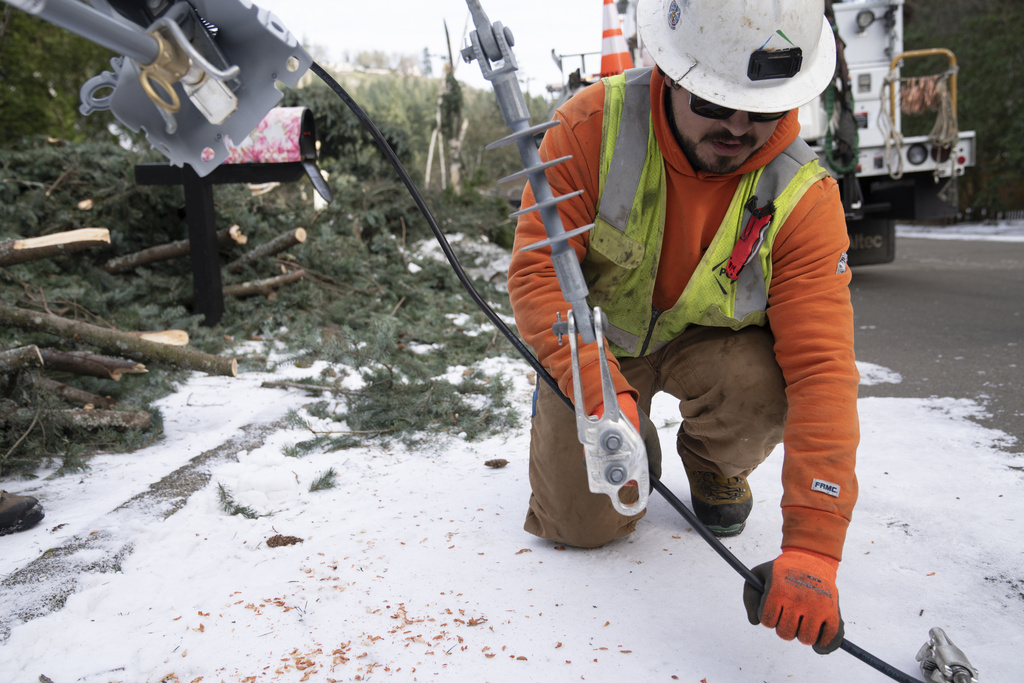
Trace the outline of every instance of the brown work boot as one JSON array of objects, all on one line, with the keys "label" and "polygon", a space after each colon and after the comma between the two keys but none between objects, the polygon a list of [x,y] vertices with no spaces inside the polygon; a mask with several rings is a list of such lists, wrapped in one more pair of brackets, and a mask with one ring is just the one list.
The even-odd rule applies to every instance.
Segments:
[{"label": "brown work boot", "polygon": [[33,526],[43,519],[45,513],[35,497],[16,495],[0,490],[0,536],[27,529]]},{"label": "brown work boot", "polygon": [[741,533],[752,508],[752,494],[746,479],[741,477],[726,478],[710,472],[694,471],[685,468],[690,485],[692,506],[697,517],[711,532],[720,537],[736,536]]}]

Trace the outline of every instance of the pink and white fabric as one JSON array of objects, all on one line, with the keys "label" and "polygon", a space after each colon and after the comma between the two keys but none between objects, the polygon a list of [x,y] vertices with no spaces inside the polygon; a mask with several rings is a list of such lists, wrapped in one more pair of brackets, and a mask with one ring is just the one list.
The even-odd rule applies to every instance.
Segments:
[{"label": "pink and white fabric", "polygon": [[250,163],[277,163],[303,161],[300,146],[303,117],[307,109],[303,107],[281,107],[272,109],[249,136],[236,146],[229,140],[227,146],[230,153],[225,163],[231,164]]}]

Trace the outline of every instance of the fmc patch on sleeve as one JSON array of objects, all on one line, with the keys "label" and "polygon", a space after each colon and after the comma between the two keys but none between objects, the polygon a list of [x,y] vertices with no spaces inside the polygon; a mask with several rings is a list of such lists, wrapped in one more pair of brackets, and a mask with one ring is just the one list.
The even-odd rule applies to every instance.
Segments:
[{"label": "fmc patch on sleeve", "polygon": [[840,493],[840,486],[836,484],[818,479],[813,479],[811,490],[821,492],[834,497],[839,497]]}]

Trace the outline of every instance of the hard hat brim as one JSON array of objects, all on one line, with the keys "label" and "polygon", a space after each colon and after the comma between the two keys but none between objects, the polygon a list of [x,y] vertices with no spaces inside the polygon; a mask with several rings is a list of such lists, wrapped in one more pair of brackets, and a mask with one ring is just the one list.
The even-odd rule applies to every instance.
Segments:
[{"label": "hard hat brim", "polygon": [[642,43],[654,61],[670,79],[695,95],[716,104],[739,110],[753,112],[779,112],[794,109],[815,99],[835,76],[836,51],[835,38],[828,20],[823,20],[819,39],[811,56],[804,50],[804,60],[799,72],[794,77],[757,81],[749,80],[744,76],[739,79],[724,77],[702,59],[701,55],[690,54],[670,48],[677,39],[666,21],[656,20],[651,14],[638,18],[638,30]]}]

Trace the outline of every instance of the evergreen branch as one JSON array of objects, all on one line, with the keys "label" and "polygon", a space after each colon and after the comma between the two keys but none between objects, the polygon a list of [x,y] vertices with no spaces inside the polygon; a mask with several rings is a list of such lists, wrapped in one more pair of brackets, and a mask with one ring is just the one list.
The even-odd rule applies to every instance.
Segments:
[{"label": "evergreen branch", "polygon": [[349,395],[365,395],[367,392],[360,390],[348,390],[330,386],[288,381],[268,381],[261,383],[261,388],[294,388],[316,393],[327,391],[334,394]]},{"label": "evergreen branch", "polygon": [[253,520],[262,517],[254,509],[248,506],[242,506],[236,503],[230,491],[222,484],[218,483],[218,499],[222,510],[232,516],[236,515],[240,515],[247,519]]},{"label": "evergreen branch", "polygon": [[330,467],[313,481],[309,489],[310,492],[315,492],[334,488],[336,485],[336,474],[332,466]]}]

